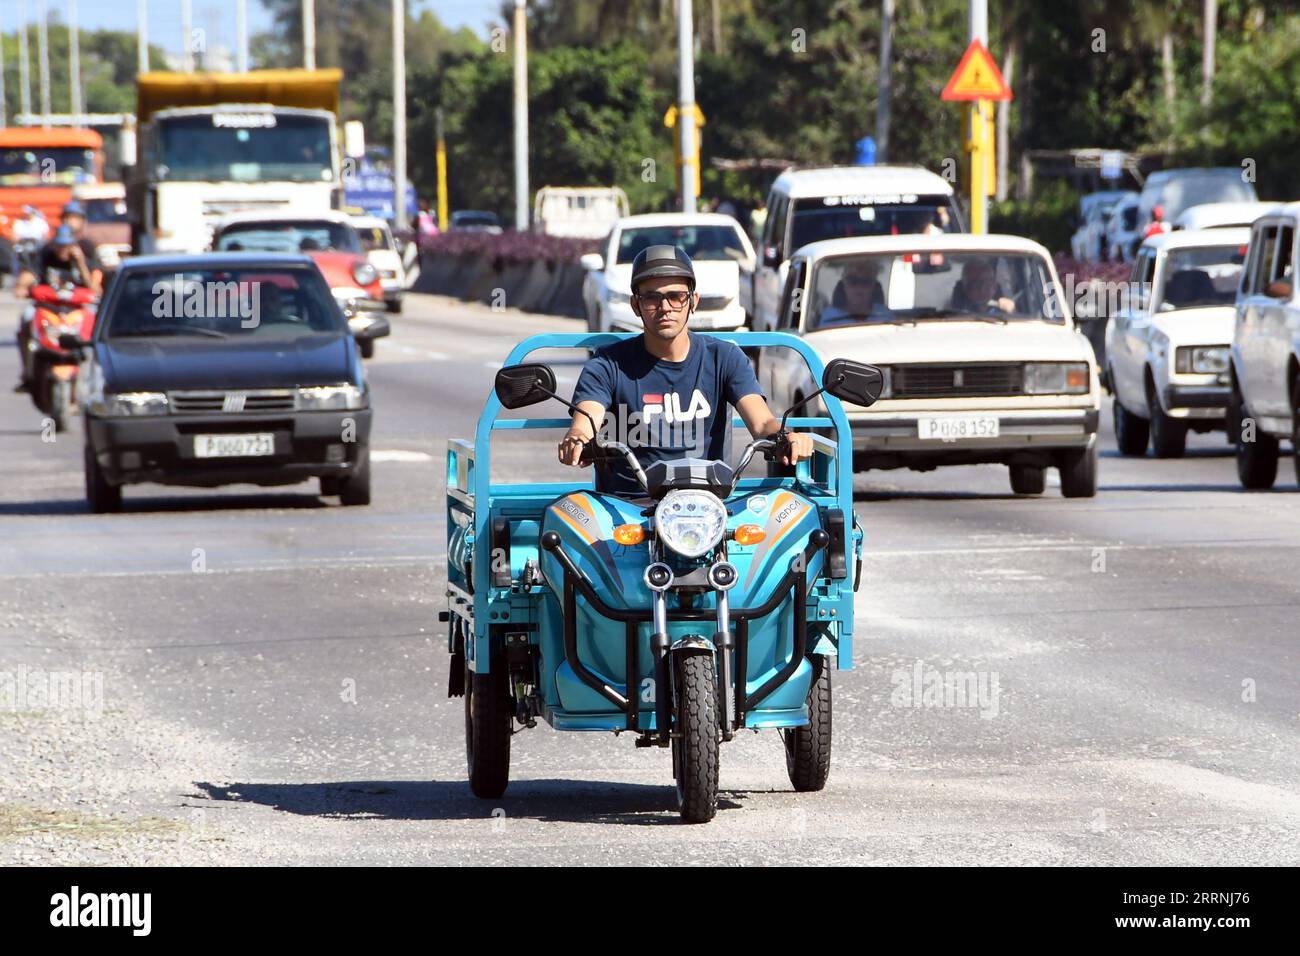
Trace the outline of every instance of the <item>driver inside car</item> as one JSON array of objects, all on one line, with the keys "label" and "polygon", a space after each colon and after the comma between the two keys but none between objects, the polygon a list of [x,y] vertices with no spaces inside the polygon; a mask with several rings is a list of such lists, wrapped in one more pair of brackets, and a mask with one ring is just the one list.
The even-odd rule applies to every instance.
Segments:
[{"label": "driver inside car", "polygon": [[1007,296],[998,285],[994,263],[985,258],[969,259],[963,267],[961,280],[953,287],[951,303],[953,309],[983,314],[990,314],[995,312],[1012,313],[1016,307],[1013,299]]},{"label": "driver inside car", "polygon": [[[783,437],[789,440],[777,451],[782,463],[790,466],[812,455],[812,437],[790,431],[781,437],[781,425],[762,395],[749,360],[735,343],[688,332],[688,321],[698,302],[693,264],[683,249],[669,245],[649,246],[635,257],[632,269],[632,308],[643,322],[644,334],[599,348],[583,368],[572,401],[605,431],[615,429],[611,437],[631,447],[643,468],[657,461],[683,457],[723,460],[731,418],[726,406],[733,406],[754,438]],[[614,457],[597,467],[597,490],[636,495],[643,490],[626,462]],[[589,419],[577,412],[557,450],[561,463],[580,466],[585,444],[594,437]]]}]

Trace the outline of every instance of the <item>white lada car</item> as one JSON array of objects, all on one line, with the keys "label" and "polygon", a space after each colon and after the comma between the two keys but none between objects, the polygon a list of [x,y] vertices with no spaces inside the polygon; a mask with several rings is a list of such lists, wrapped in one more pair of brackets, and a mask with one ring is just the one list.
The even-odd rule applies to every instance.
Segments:
[{"label": "white lada car", "polygon": [[1122,455],[1144,455],[1149,441],[1157,458],[1182,457],[1188,431],[1204,432],[1223,428],[1230,392],[1230,356],[1235,318],[1235,299],[1250,236],[1250,228],[1215,228],[1199,230],[1182,230],[1148,237],[1138,250],[1130,285],[1132,300],[1112,314],[1107,324],[1104,379],[1114,396],[1112,411],[1117,444]]},{"label": "white lada car", "polygon": [[[1040,244],[1013,236],[948,234],[937,236],[904,235],[816,242],[795,251],[781,304],[777,328],[803,335],[826,360],[841,356],[877,365],[885,372],[885,390],[872,408],[846,408],[853,428],[853,465],[856,470],[902,468],[927,471],[943,465],[998,463],[1008,465],[1013,492],[1039,495],[1045,488],[1046,468],[1057,467],[1064,497],[1092,497],[1097,489],[1097,436],[1100,396],[1093,348],[1075,326],[1050,257]],[[764,349],[759,363],[760,377],[774,407],[785,407],[813,391],[806,364],[788,349]]]}]

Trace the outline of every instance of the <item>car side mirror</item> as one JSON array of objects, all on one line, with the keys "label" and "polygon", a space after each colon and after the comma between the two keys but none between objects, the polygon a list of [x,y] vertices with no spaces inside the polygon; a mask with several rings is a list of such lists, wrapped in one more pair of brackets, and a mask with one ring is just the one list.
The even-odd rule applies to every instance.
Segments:
[{"label": "car side mirror", "polygon": [[389,322],[386,318],[379,316],[370,316],[365,325],[357,324],[352,329],[354,337],[360,341],[371,340],[390,335],[391,327]]},{"label": "car side mirror", "polygon": [[603,257],[598,253],[588,253],[580,256],[580,263],[583,268],[588,271],[602,271],[604,267]]},{"label": "car side mirror", "polygon": [[512,410],[537,404],[555,396],[556,380],[553,370],[545,364],[530,363],[502,368],[496,374],[494,385],[495,394],[503,407]]},{"label": "car side mirror", "polygon": [[763,251],[762,258],[764,266],[773,268],[777,268],[780,264],[780,258],[776,246],[764,246]]},{"label": "car side mirror", "polygon": [[827,365],[823,378],[825,391],[844,401],[854,405],[865,407],[873,404],[879,399],[884,387],[883,373],[877,367],[846,359],[834,359]]}]

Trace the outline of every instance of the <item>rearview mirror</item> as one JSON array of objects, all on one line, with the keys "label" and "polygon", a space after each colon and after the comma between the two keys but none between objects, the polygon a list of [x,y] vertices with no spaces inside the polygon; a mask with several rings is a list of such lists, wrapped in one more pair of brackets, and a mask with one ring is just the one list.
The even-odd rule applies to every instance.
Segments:
[{"label": "rearview mirror", "polygon": [[502,406],[507,409],[516,409],[536,404],[555,396],[556,382],[554,373],[546,364],[524,364],[502,368],[496,374],[494,386],[495,393]]},{"label": "rearview mirror", "polygon": [[598,253],[588,253],[580,256],[580,264],[584,270],[598,272],[603,270],[604,266],[603,257]]},{"label": "rearview mirror", "polygon": [[379,316],[365,316],[364,321],[357,318],[352,319],[349,324],[354,338],[360,341],[372,340],[377,338],[389,336],[391,332],[390,324],[386,318]]},{"label": "rearview mirror", "polygon": [[884,386],[883,374],[880,369],[870,365],[845,359],[834,359],[827,365],[823,379],[825,391],[844,401],[854,405],[866,407],[872,405],[879,398]]}]

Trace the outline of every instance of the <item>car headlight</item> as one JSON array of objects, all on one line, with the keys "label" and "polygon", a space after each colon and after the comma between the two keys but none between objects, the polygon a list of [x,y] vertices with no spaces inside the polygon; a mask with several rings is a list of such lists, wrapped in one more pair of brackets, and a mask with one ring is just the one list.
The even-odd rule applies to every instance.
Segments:
[{"label": "car headlight", "polygon": [[377,273],[374,267],[370,263],[362,261],[355,264],[352,270],[352,276],[357,283],[362,286],[366,286],[374,282],[377,278]]},{"label": "car headlight", "polygon": [[297,389],[297,409],[302,410],[346,410],[362,408],[365,402],[365,391],[356,385],[333,385],[335,386],[301,387]]},{"label": "car headlight", "polygon": [[718,544],[722,539],[726,524],[727,514],[725,507],[717,497],[708,492],[692,490],[673,490],[660,501],[654,512],[655,525],[660,538],[669,549],[684,557],[700,557]]},{"label": "car headlight", "polygon": [[631,299],[631,294],[611,290],[609,293],[609,300],[611,304],[624,305],[630,305]]},{"label": "car headlight", "polygon": [[1026,394],[1079,394],[1088,393],[1090,386],[1090,375],[1088,363],[1026,363],[1024,371],[1024,390]]},{"label": "car headlight", "polygon": [[1228,371],[1230,362],[1229,353],[1230,349],[1226,346],[1214,346],[1210,347],[1181,347],[1176,350],[1175,367],[1176,373],[1213,374],[1221,374]]},{"label": "car headlight", "polygon": [[157,392],[125,392],[121,393],[109,393],[92,397],[89,410],[93,414],[103,416],[137,416],[167,414],[169,407],[168,399],[165,393]]}]

